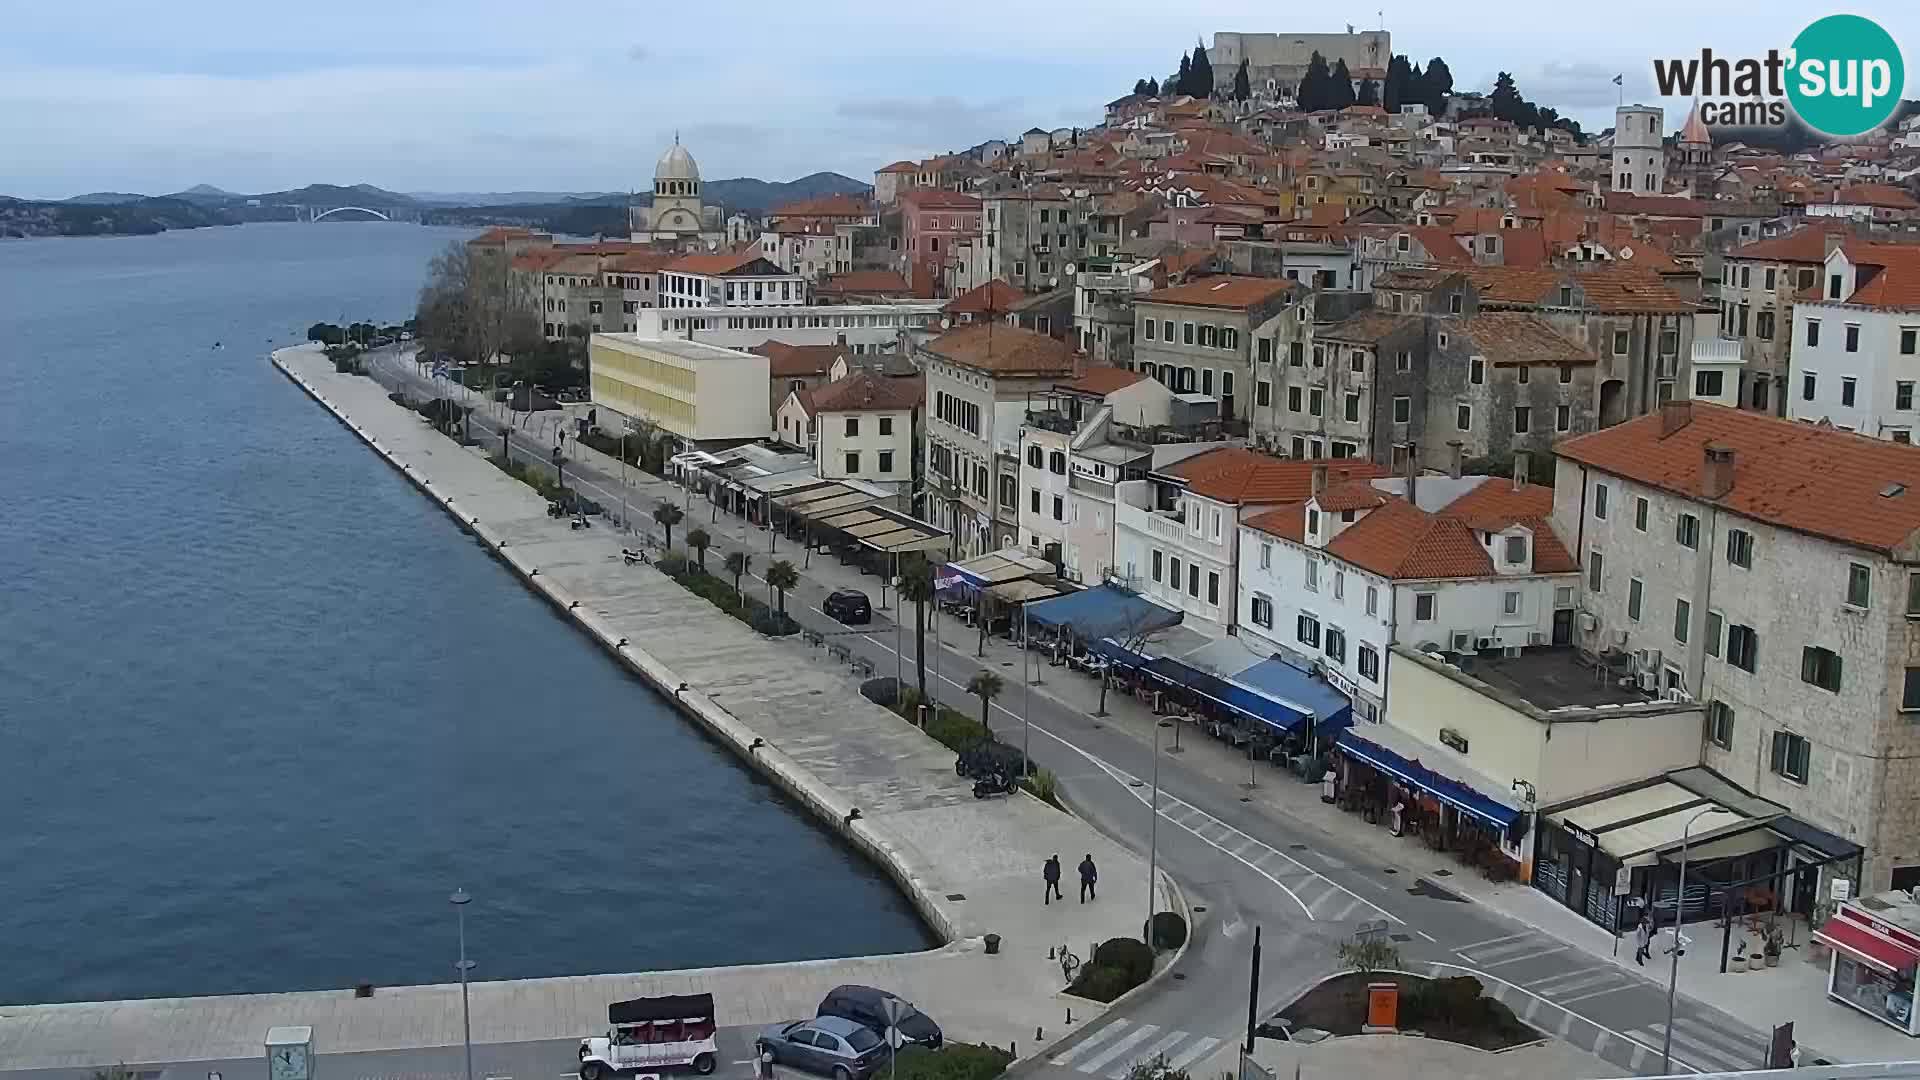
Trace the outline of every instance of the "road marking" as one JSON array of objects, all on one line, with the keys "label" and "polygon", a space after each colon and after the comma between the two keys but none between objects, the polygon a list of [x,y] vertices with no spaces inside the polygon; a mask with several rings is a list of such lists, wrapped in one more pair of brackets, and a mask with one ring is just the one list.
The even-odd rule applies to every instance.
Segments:
[{"label": "road marking", "polygon": [[1490,962],[1469,957],[1484,967],[1494,967],[1521,962],[1566,951],[1568,946],[1556,946],[1549,948],[1525,952]]},{"label": "road marking", "polygon": [[1159,1029],[1158,1025],[1142,1024],[1117,1042],[1078,1066],[1076,1071],[1083,1073],[1095,1073],[1123,1054],[1152,1036]]},{"label": "road marking", "polygon": [[[1712,1068],[1705,1070],[1689,1065],[1695,1071],[1737,1072],[1758,1069],[1758,1062],[1735,1057],[1725,1050],[1708,1043],[1685,1030],[1680,1030],[1677,1023],[1672,1035],[1672,1042],[1676,1048],[1683,1047]],[[1653,1023],[1638,1030],[1653,1039],[1663,1041],[1667,1029],[1664,1023]],[[1674,1060],[1678,1063],[1680,1059],[1676,1056]]]},{"label": "road marking", "polygon": [[[1494,975],[1471,967],[1440,961],[1431,961],[1428,966],[1435,977],[1446,977],[1444,973],[1461,972],[1478,976],[1486,980],[1503,984],[1528,997],[1530,1001],[1566,1011],[1563,1006],[1550,1002],[1524,987]],[[1659,1052],[1632,1035],[1600,1024],[1589,1017],[1580,1017],[1599,1030],[1651,1053]],[[1704,1071],[1676,1058],[1674,1063],[1684,1066],[1687,1071],[1696,1072]],[[1634,1069],[1638,1072],[1640,1057],[1636,1053]]]},{"label": "road marking", "polygon": [[1640,985],[1636,982],[1629,982],[1605,987],[1588,992],[1560,998],[1558,1003],[1563,1006],[1635,988]]},{"label": "road marking", "polygon": [[1065,1066],[1081,1053],[1117,1034],[1130,1025],[1127,1019],[1115,1019],[1107,1024],[1093,1031],[1073,1046],[1051,1059],[1050,1063],[1056,1066]]},{"label": "road marking", "polygon": [[1221,1043],[1221,1039],[1210,1037],[1203,1037],[1180,1054],[1169,1060],[1168,1064],[1171,1069],[1179,1070],[1184,1068],[1212,1050]]},{"label": "road marking", "polygon": [[1106,1075],[1107,1080],[1124,1080],[1136,1062],[1153,1062],[1156,1058],[1187,1038],[1190,1033],[1174,1029],[1140,1053],[1121,1065],[1109,1071]]},{"label": "road marking", "polygon": [[1522,933],[1502,936],[1463,946],[1456,950],[1464,955],[1468,953],[1485,947],[1532,937],[1531,933],[1524,932]]}]

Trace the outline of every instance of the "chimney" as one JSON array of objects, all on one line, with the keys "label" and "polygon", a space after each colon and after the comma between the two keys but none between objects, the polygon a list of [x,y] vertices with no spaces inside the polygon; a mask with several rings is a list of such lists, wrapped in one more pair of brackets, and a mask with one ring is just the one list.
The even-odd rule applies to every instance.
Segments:
[{"label": "chimney", "polygon": [[1732,448],[1716,443],[1710,443],[1705,448],[1705,457],[1701,477],[1702,496],[1711,499],[1718,499],[1727,495],[1733,486],[1734,476],[1735,453]]},{"label": "chimney", "polygon": [[1512,472],[1512,484],[1516,490],[1528,483],[1530,479],[1531,452],[1526,450],[1515,451]]},{"label": "chimney", "polygon": [[1847,234],[1839,230],[1829,230],[1823,234],[1823,259],[1837,249],[1843,246],[1847,238]]},{"label": "chimney", "polygon": [[1449,475],[1454,479],[1458,479],[1462,476],[1464,465],[1464,441],[1455,439],[1448,442],[1450,453]]},{"label": "chimney", "polygon": [[1688,400],[1669,400],[1661,404],[1660,409],[1661,430],[1660,437],[1665,438],[1672,435],[1688,425],[1692,419],[1692,402]]},{"label": "chimney", "polygon": [[1328,472],[1328,466],[1323,463],[1317,463],[1312,466],[1311,475],[1311,494],[1317,496],[1323,492],[1327,486]]},{"label": "chimney", "polygon": [[1410,441],[1402,444],[1404,451],[1405,475],[1405,496],[1408,502],[1417,507],[1416,494],[1416,461],[1415,444]]}]

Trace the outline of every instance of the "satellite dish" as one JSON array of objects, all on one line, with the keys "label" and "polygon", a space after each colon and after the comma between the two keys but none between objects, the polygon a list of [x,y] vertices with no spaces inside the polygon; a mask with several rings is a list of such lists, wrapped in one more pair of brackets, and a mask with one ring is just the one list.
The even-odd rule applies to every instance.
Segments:
[{"label": "satellite dish", "polygon": [[1058,286],[1058,277],[1049,277],[1048,282],[1050,288]]},{"label": "satellite dish", "polygon": [[1633,256],[1633,249],[1629,246],[1623,246],[1620,250],[1620,258],[1625,259],[1631,259]]},{"label": "satellite dish", "polygon": [[1076,272],[1076,264],[1070,262],[1064,266],[1064,273],[1068,276],[1074,276]]}]

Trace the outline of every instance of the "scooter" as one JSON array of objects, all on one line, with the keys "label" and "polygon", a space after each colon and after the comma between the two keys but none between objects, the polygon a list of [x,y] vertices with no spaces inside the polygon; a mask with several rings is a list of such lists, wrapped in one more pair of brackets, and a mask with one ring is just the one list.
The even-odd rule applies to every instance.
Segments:
[{"label": "scooter", "polygon": [[651,560],[647,553],[642,549],[622,548],[623,559],[626,565],[646,564],[651,565]]},{"label": "scooter", "polygon": [[585,515],[577,515],[570,522],[570,529],[577,531],[579,530],[591,528],[591,523]]},{"label": "scooter", "polygon": [[973,786],[973,794],[976,799],[985,799],[990,797],[1010,795],[1015,787],[1014,783],[1005,773],[997,773],[976,781]]}]

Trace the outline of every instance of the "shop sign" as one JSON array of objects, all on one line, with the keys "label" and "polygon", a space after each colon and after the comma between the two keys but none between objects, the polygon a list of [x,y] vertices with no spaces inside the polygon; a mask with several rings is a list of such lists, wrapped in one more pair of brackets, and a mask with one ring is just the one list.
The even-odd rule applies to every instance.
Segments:
[{"label": "shop sign", "polygon": [[1570,822],[1563,822],[1563,829],[1571,837],[1592,847],[1598,847],[1599,843],[1596,836],[1592,833]]},{"label": "shop sign", "polygon": [[1631,880],[1632,876],[1631,868],[1623,865],[1617,868],[1613,888],[1614,896],[1628,896],[1632,890]]},{"label": "shop sign", "polygon": [[1321,671],[1326,681],[1351,699],[1359,696],[1359,689],[1355,683],[1329,665],[1321,664]]}]

